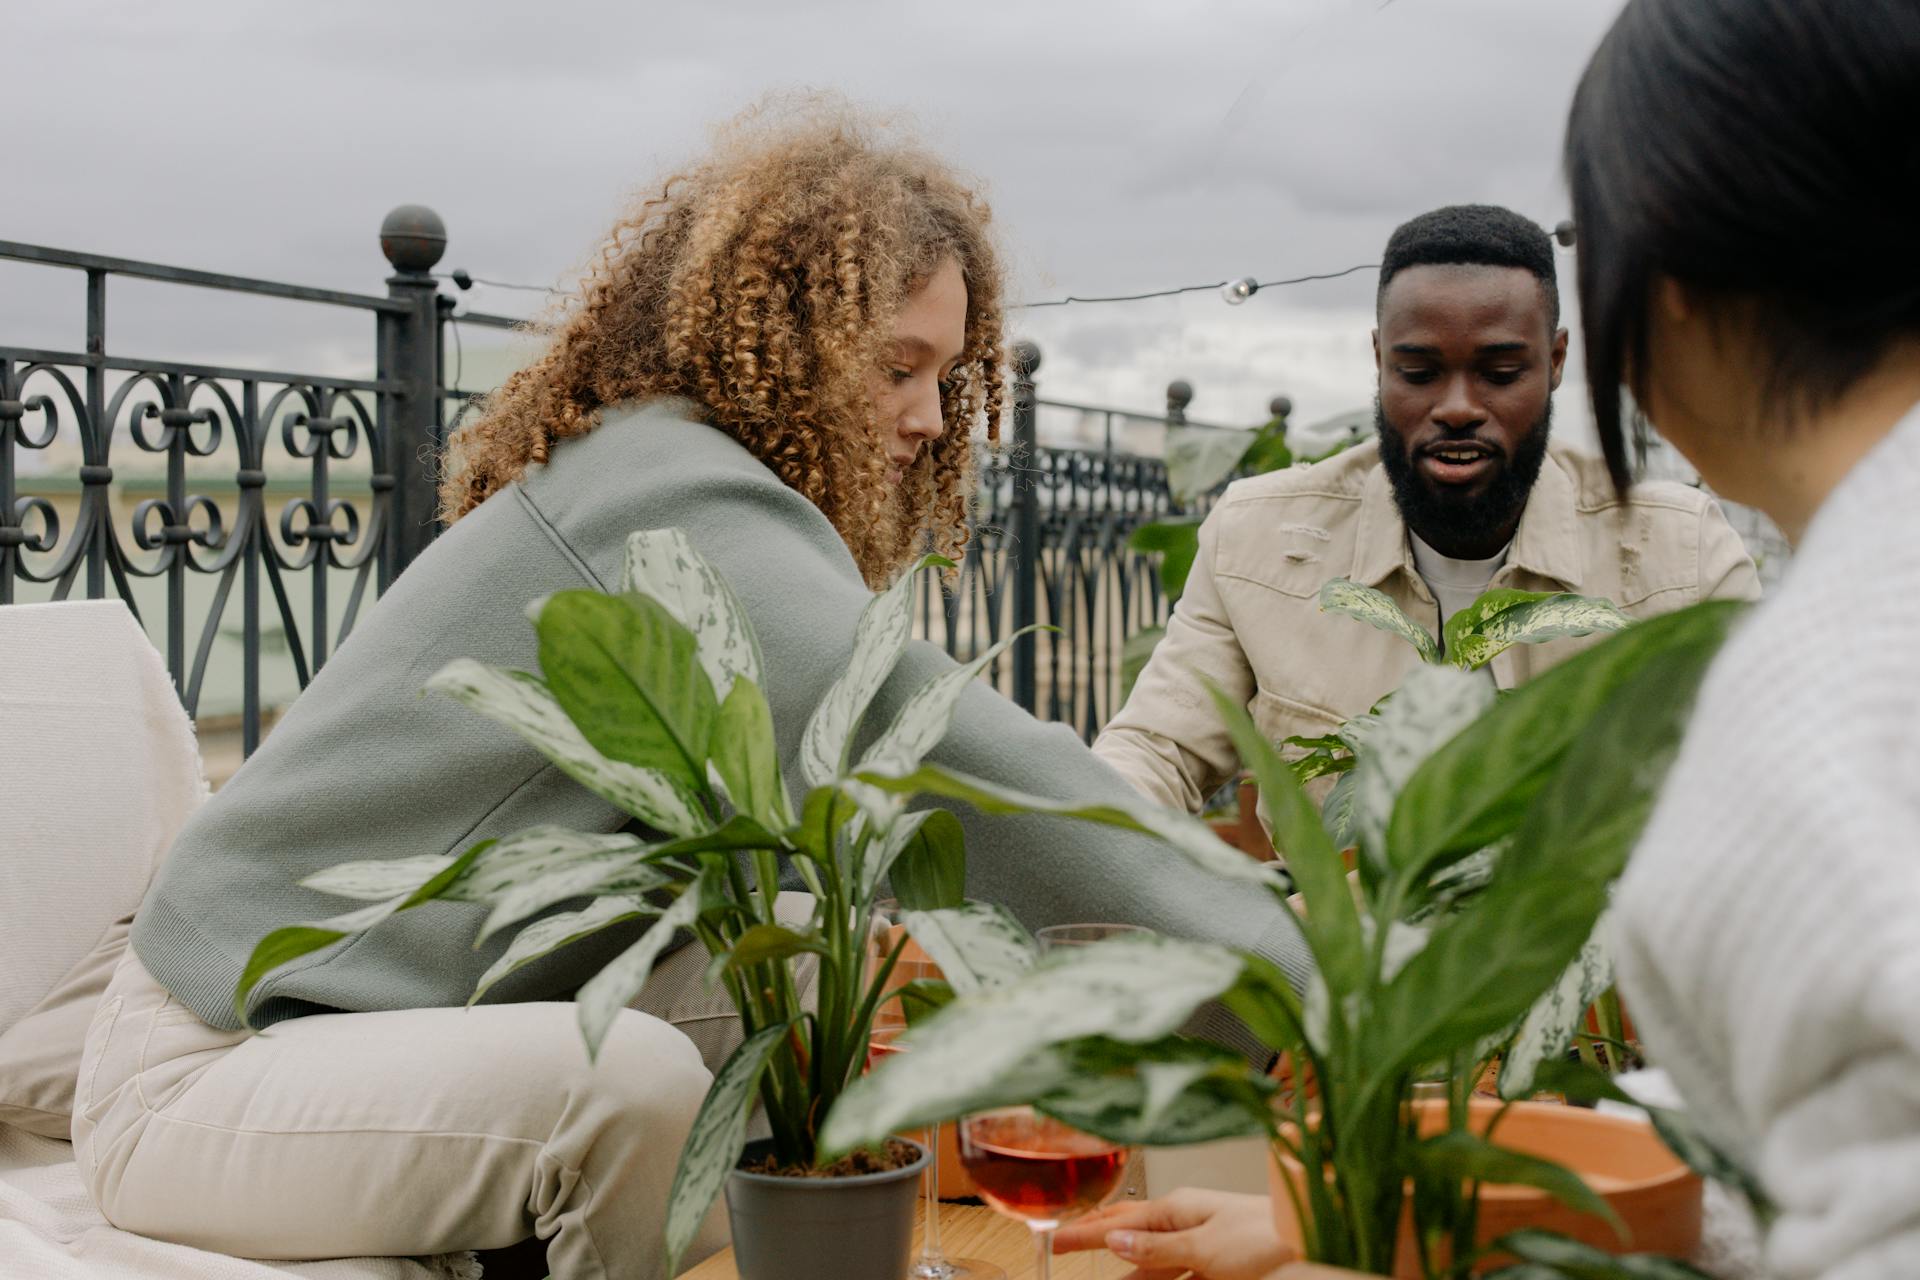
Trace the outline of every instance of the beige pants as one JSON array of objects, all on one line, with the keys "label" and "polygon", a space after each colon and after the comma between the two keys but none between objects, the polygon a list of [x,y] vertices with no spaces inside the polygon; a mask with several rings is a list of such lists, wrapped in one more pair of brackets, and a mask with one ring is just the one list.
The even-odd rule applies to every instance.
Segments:
[{"label": "beige pants", "polygon": [[[80,1073],[73,1134],[77,1163],[103,1215],[118,1228],[230,1255],[278,1259],[423,1254],[504,1247],[534,1234],[544,1239],[555,1280],[662,1277],[664,1210],[683,1140],[718,1065],[740,1040],[739,1023],[725,997],[700,983],[706,952],[693,944],[664,961],[636,1005],[616,1018],[595,1065],[588,1063],[570,1002],[309,1016],[277,1024],[259,1035],[213,1029],[171,997],[130,952],[117,969],[89,1030]],[[725,1210],[717,1205],[682,1265],[689,1265],[725,1244]],[[782,916],[810,901],[802,895],[783,895]]]}]

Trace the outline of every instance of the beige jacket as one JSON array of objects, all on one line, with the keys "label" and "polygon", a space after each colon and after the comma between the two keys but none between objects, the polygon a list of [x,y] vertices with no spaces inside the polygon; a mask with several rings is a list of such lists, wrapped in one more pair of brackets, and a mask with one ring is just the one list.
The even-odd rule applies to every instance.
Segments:
[{"label": "beige jacket", "polygon": [[[1408,642],[1343,615],[1321,613],[1316,598],[1324,582],[1341,576],[1382,590],[1438,637],[1440,607],[1415,568],[1406,531],[1375,446],[1369,443],[1317,465],[1250,478],[1232,485],[1200,528],[1198,557],[1163,638],[1124,707],[1099,736],[1093,750],[1145,795],[1169,807],[1195,812],[1241,765],[1205,690],[1208,679],[1243,704],[1269,740],[1327,734],[1395,688],[1418,659]],[[1666,481],[1640,484],[1625,503],[1616,496],[1602,460],[1558,445],[1550,448],[1506,559],[1490,585],[1536,591],[1566,591],[1609,598],[1634,618],[1652,616],[1710,598],[1756,598],[1760,587],[1754,564],[1711,495]],[[1513,687],[1594,642],[1596,637],[1513,647],[1492,661],[1491,672],[1500,688]]]}]

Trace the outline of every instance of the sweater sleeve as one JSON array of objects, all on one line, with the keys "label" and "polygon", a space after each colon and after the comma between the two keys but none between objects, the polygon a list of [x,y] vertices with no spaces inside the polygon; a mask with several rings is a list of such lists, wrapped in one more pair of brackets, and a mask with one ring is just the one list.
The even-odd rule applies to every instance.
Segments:
[{"label": "sweater sleeve", "polygon": [[1770,602],[1723,651],[1703,691],[1680,758],[1617,896],[1614,916],[1620,973],[1627,1004],[1653,1058],[1670,1072],[1698,1123],[1759,1179],[1779,1211],[1766,1243],[1771,1267],[1784,1280],[1920,1275],[1920,874],[1914,862],[1920,815],[1911,671],[1912,596],[1877,606],[1856,594],[1859,585],[1797,564],[1794,586],[1815,591]]},{"label": "sweater sleeve", "polygon": [[[805,722],[848,661],[857,617],[871,597],[846,548],[818,510],[789,489],[734,472],[686,476],[650,504],[636,527],[680,526],[733,586],[761,642],[766,686],[789,787],[799,787],[798,748]],[[1139,923],[1172,936],[1214,941],[1261,953],[1304,985],[1311,963],[1289,915],[1276,900],[1211,876],[1156,839],[1124,831],[1052,817],[985,816],[956,801],[951,804],[966,831],[969,895],[1005,905],[1030,927],[1067,922]],[[1128,784],[1092,753],[1068,726],[1042,723],[982,683],[963,694],[952,729],[928,758],[993,783],[1052,798],[1131,800]],[[913,641],[865,716],[862,740],[870,740],[913,691],[955,665],[942,650]],[[1200,1030],[1252,1054],[1256,1046],[1236,1021],[1214,1011]]]}]

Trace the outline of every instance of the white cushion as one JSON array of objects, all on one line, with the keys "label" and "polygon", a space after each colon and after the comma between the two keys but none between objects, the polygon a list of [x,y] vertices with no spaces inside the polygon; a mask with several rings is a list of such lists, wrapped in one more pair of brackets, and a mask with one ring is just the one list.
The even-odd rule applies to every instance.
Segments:
[{"label": "white cushion", "polygon": [[143,898],[154,870],[187,817],[207,795],[192,727],[158,655],[123,602],[112,600],[0,606],[0,785],[0,1033],[35,1005],[98,943],[113,922],[131,914]]}]

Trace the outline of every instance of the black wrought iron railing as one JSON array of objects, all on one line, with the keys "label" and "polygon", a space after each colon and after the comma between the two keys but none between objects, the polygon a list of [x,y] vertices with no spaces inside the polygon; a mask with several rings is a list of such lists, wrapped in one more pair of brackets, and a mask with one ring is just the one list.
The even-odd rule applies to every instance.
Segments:
[{"label": "black wrought iron railing", "polygon": [[[445,230],[433,211],[408,205],[387,216],[380,242],[392,269],[385,296],[320,289],[0,241],[0,259],[72,271],[86,319],[83,351],[0,346],[0,603],[116,596],[126,601],[160,648],[190,714],[236,718],[242,754],[256,747],[277,704],[308,683],[375,598],[436,534],[434,469],[448,433],[475,400],[446,359],[453,324],[512,330],[518,319],[456,309],[431,270],[444,252]],[[930,576],[921,587],[921,633],[965,659],[1016,628],[1043,621],[1056,629],[1018,642],[988,677],[1025,707],[1092,736],[1117,706],[1121,644],[1128,633],[1164,619],[1166,608],[1150,563],[1127,545],[1133,528],[1170,510],[1164,465],[1140,447],[1184,417],[1191,389],[1174,383],[1164,417],[1037,398],[1038,349],[1018,347],[1010,444],[982,467],[977,530],[951,591]],[[109,345],[108,292],[117,277],[358,311],[369,320],[371,378],[141,358]],[[1074,446],[1040,443],[1043,415],[1079,436]]]}]

